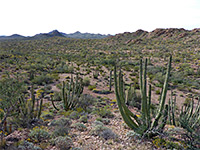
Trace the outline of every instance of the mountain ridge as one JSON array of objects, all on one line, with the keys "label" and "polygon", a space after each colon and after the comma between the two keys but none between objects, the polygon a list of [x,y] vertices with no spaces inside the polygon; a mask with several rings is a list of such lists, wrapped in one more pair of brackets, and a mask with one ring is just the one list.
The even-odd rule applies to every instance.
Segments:
[{"label": "mountain ridge", "polygon": [[100,39],[110,36],[110,35],[97,34],[91,33],[82,33],[78,31],[74,32],[75,33],[65,34],[67,33],[59,32],[58,30],[55,30],[51,31],[47,33],[40,33],[33,36],[23,36],[18,34],[14,34],[10,36],[0,36],[0,40],[19,40],[24,39],[29,40],[40,39],[44,39],[54,37],[62,37],[78,39]]},{"label": "mountain ridge", "polygon": [[0,40],[30,40],[45,39],[53,37],[63,37],[77,39],[95,39],[112,38],[116,39],[127,40],[126,43],[133,42],[137,42],[143,39],[144,38],[150,39],[153,38],[161,38],[164,40],[171,38],[174,39],[178,39],[183,38],[189,35],[193,34],[200,33],[200,28],[196,28],[191,30],[187,30],[183,28],[156,28],[156,29],[150,32],[140,29],[134,32],[129,32],[119,33],[115,35],[109,35],[111,34],[106,35],[102,34],[86,33],[82,33],[79,31],[75,31],[77,32],[67,34],[62,32],[57,31],[59,30],[54,30],[50,32],[46,33],[40,33],[33,36],[23,36],[18,34],[14,34],[10,36],[0,36]]}]

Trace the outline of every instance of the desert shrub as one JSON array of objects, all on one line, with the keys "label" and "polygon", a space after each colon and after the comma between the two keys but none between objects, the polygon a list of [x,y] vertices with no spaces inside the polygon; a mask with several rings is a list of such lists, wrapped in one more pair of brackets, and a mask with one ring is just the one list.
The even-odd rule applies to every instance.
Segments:
[{"label": "desert shrub", "polygon": [[105,117],[109,118],[113,118],[114,116],[109,107],[105,106],[106,107],[100,108],[101,109],[97,110],[97,114],[101,117],[105,118]]},{"label": "desert shrub", "polygon": [[109,90],[102,90],[94,89],[92,90],[94,93],[101,94],[110,94],[112,92]]},{"label": "desert shrub", "polygon": [[192,100],[190,98],[186,98],[184,102],[183,103],[184,106],[189,106]]},{"label": "desert shrub", "polygon": [[71,127],[64,125],[66,126],[59,125],[55,127],[53,133],[52,132],[52,137],[65,136],[69,134],[70,128]]},{"label": "desert shrub", "polygon": [[95,71],[93,74],[93,78],[96,79],[98,79],[99,73],[99,71]]},{"label": "desert shrub", "polygon": [[56,91],[53,93],[53,100],[56,101],[61,101],[62,100],[61,95],[61,93]]},{"label": "desert shrub", "polygon": [[25,140],[25,141],[22,142],[17,148],[17,150],[42,150],[40,147],[34,146],[34,144]]},{"label": "desert shrub", "polygon": [[44,119],[54,119],[54,117],[53,113],[52,113],[48,111],[42,111],[41,118]]},{"label": "desert shrub", "polygon": [[69,118],[61,118],[57,120],[53,120],[50,124],[50,126],[69,126],[73,123],[72,122]]},{"label": "desert shrub", "polygon": [[[152,74],[153,75],[163,71],[163,67],[161,66],[151,66],[149,65],[148,64],[147,69],[148,74]],[[139,69],[138,68],[138,70],[139,70]]]},{"label": "desert shrub", "polygon": [[106,118],[103,118],[100,117],[96,118],[96,121],[99,121],[106,125],[108,125],[110,123],[110,119]]},{"label": "desert shrub", "polygon": [[63,63],[62,63],[58,65],[57,64],[56,71],[58,73],[69,73],[73,72],[73,68],[72,71],[67,64],[66,65],[64,61]]},{"label": "desert shrub", "polygon": [[112,139],[116,140],[118,138],[117,134],[115,134],[112,130],[108,128],[108,129],[103,130],[100,134],[100,136],[104,138],[105,140]]},{"label": "desert shrub", "polygon": [[89,85],[88,88],[90,90],[92,90],[96,88],[96,85]]},{"label": "desert shrub", "polygon": [[154,92],[158,95],[161,93],[159,89]]},{"label": "desert shrub", "polygon": [[84,131],[88,129],[87,128],[84,124],[80,123],[76,123],[72,125],[72,127],[80,131]]},{"label": "desert shrub", "polygon": [[181,72],[172,72],[172,74],[170,78],[170,80],[173,84],[177,85],[178,84],[182,84],[184,81],[184,74]]},{"label": "desert shrub", "polygon": [[93,128],[90,132],[91,135],[93,135],[101,137],[105,139],[105,140],[112,139],[116,140],[118,138],[117,134],[116,134],[110,129],[102,125],[97,125],[93,126]]},{"label": "desert shrub", "polygon": [[84,109],[85,110],[87,110],[89,107],[90,106],[94,104],[95,100],[96,99],[92,96],[88,94],[85,94],[81,95],[79,102],[77,105],[77,107],[80,107]]},{"label": "desert shrub", "polygon": [[31,140],[32,141],[37,143],[38,142],[42,142],[40,141],[46,140],[50,138],[50,133],[49,135],[48,131],[46,127],[39,127],[37,126],[33,128],[30,132],[29,136]]},{"label": "desert shrub", "polygon": [[139,66],[135,66],[134,69],[135,72],[138,72],[139,70]]},{"label": "desert shrub", "polygon": [[18,103],[18,99],[26,89],[25,90],[24,83],[12,78],[5,78],[1,80],[0,81],[0,116],[1,114],[0,118],[3,119],[5,113],[6,114],[7,112],[7,115],[14,114],[15,110],[17,109]]},{"label": "desert shrub", "polygon": [[79,112],[75,111],[72,111],[69,116],[69,118],[74,119],[79,119],[80,117],[80,116]]},{"label": "desert shrub", "polygon": [[141,95],[139,90],[136,90],[132,88],[127,91],[126,102],[127,105],[135,107],[139,109],[140,109],[141,105]]},{"label": "desert shrub", "polygon": [[37,76],[31,81],[35,84],[42,85],[52,83],[54,79],[50,74],[43,74],[39,76]]},{"label": "desert shrub", "polygon": [[54,142],[55,146],[61,150],[67,150],[71,149],[73,145],[73,141],[72,140],[69,136],[63,136],[65,137],[62,136],[58,136],[60,137],[55,138]]},{"label": "desert shrub", "polygon": [[90,85],[90,81],[89,77],[85,77],[84,79],[83,77],[83,85],[85,86],[89,86]]},{"label": "desert shrub", "polygon": [[160,138],[155,138],[153,141],[154,146],[159,149],[176,149],[181,150],[185,148],[177,142],[178,143],[170,141]]},{"label": "desert shrub", "polygon": [[70,130],[70,127],[72,123],[72,121],[68,118],[61,118],[57,120],[54,120],[48,125],[53,126],[54,126],[54,130],[52,134],[52,137],[63,136],[69,135],[68,134]]},{"label": "desert shrub", "polygon": [[80,122],[87,123],[88,121],[88,119],[86,115],[82,116],[81,116],[79,120]]},{"label": "desert shrub", "polygon": [[155,81],[156,79],[159,83],[164,84],[165,76],[164,74],[159,72],[159,73],[156,74],[154,78]]},{"label": "desert shrub", "polygon": [[126,136],[127,138],[132,140],[136,140],[141,138],[141,135],[140,135],[133,131],[128,131],[126,134]]}]

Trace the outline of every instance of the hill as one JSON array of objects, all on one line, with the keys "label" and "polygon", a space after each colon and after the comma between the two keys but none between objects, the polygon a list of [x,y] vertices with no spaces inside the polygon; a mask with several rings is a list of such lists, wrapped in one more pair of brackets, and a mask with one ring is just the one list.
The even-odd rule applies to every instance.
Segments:
[{"label": "hill", "polygon": [[25,39],[25,37],[18,34],[14,34],[10,36],[0,36],[0,40],[13,40],[13,39],[17,40],[18,38],[18,40]]}]

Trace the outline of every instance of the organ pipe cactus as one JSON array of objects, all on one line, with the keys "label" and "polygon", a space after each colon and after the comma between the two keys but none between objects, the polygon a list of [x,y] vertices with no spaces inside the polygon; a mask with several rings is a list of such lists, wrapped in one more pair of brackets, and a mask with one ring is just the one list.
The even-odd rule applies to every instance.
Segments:
[{"label": "organ pipe cactus", "polygon": [[[72,109],[75,108],[78,103],[80,97],[83,91],[83,86],[82,79],[78,77],[78,74],[75,79],[75,83],[72,75],[71,77],[71,81],[66,83],[63,81],[62,85],[61,94],[62,99],[63,103],[63,109],[67,111]],[[54,108],[57,110],[59,110],[54,103],[53,96],[51,96],[51,100]]]},{"label": "organ pipe cactus", "polygon": [[168,108],[168,114],[169,124],[172,125],[176,126],[175,117],[176,102],[176,95],[173,99],[173,93],[171,90],[171,97],[168,102],[169,107]]},{"label": "organ pipe cactus", "polygon": [[160,102],[157,113],[154,119],[152,117],[150,113],[151,97],[151,85],[149,85],[148,97],[147,94],[147,79],[146,75],[147,71],[147,59],[145,60],[144,65],[144,70],[143,67],[142,60],[140,60],[140,82],[141,102],[141,115],[137,115],[131,112],[128,108],[125,103],[125,92],[123,78],[121,70],[121,68],[118,75],[117,77],[117,69],[115,65],[114,72],[115,88],[115,92],[117,100],[117,103],[121,114],[126,124],[137,133],[142,135],[147,131],[151,131],[156,128],[162,127],[165,125],[159,124],[158,123],[159,120],[163,114],[165,109],[168,109],[167,106],[165,107],[165,102],[168,86],[169,78],[170,74],[172,57],[170,56],[165,79],[162,92],[160,98]]},{"label": "organ pipe cactus", "polygon": [[110,71],[109,82],[109,91],[113,90],[112,89],[112,70]]},{"label": "organ pipe cactus", "polygon": [[179,122],[181,126],[182,127],[186,129],[190,132],[193,132],[195,128],[195,127],[200,125],[200,96],[198,102],[199,103],[197,103],[195,108],[194,103],[193,97],[190,104],[190,105],[184,107],[184,106],[182,107],[181,112],[179,118]]},{"label": "organ pipe cactus", "polygon": [[[35,98],[33,86],[32,85],[31,92],[31,98],[29,100],[25,100],[25,99],[22,95],[19,99],[19,107],[20,115],[24,117],[22,118],[32,119],[37,118],[39,119],[41,115],[43,100],[41,97],[40,101],[40,105],[38,107],[40,108],[35,109]],[[29,103],[30,101],[31,103]],[[31,104],[31,106],[29,105]]]}]

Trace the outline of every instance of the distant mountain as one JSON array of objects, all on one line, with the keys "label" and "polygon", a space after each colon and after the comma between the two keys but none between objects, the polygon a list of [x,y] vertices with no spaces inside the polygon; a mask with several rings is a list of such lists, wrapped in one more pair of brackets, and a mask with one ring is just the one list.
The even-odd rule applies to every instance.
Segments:
[{"label": "distant mountain", "polygon": [[16,34],[14,34],[10,36],[0,36],[0,40],[24,40],[22,39],[27,40],[32,40],[45,39],[53,37],[63,37],[79,39],[100,39],[110,36],[110,35],[95,34],[87,33],[82,33],[78,31],[74,33],[68,34],[61,32],[58,31],[58,30],[54,30],[48,33],[43,33],[37,34],[33,36],[27,37]]},{"label": "distant mountain", "polygon": [[44,33],[36,34],[35,36],[28,38],[31,39],[44,39],[54,37],[66,37],[58,31],[56,30],[54,30],[48,33]]},{"label": "distant mountain", "polygon": [[110,36],[110,35],[95,34],[87,33],[82,33],[78,31],[77,32],[69,34],[63,33],[62,33],[65,37],[79,39],[100,39]]},{"label": "distant mountain", "polygon": [[77,39],[101,39],[105,38],[126,44],[133,44],[142,43],[143,40],[151,39],[166,40],[170,39],[174,40],[178,40],[180,39],[189,37],[194,35],[195,34],[200,34],[200,28],[198,28],[191,30],[186,30],[182,28],[170,28],[162,29],[164,28],[159,28],[149,32],[145,31],[140,29],[135,32],[126,32],[118,34],[112,36],[112,35],[93,34],[91,33],[82,33],[78,31],[74,33],[67,34],[62,32],[57,31],[59,30],[54,30],[48,33],[41,33],[30,37],[26,37],[18,34],[14,34],[10,36],[0,36],[0,40],[31,40],[46,39],[54,37],[72,38]]},{"label": "distant mountain", "polygon": [[0,40],[8,40],[19,39],[22,40],[20,39],[25,39],[25,37],[18,34],[14,34],[10,36],[0,36]]}]

